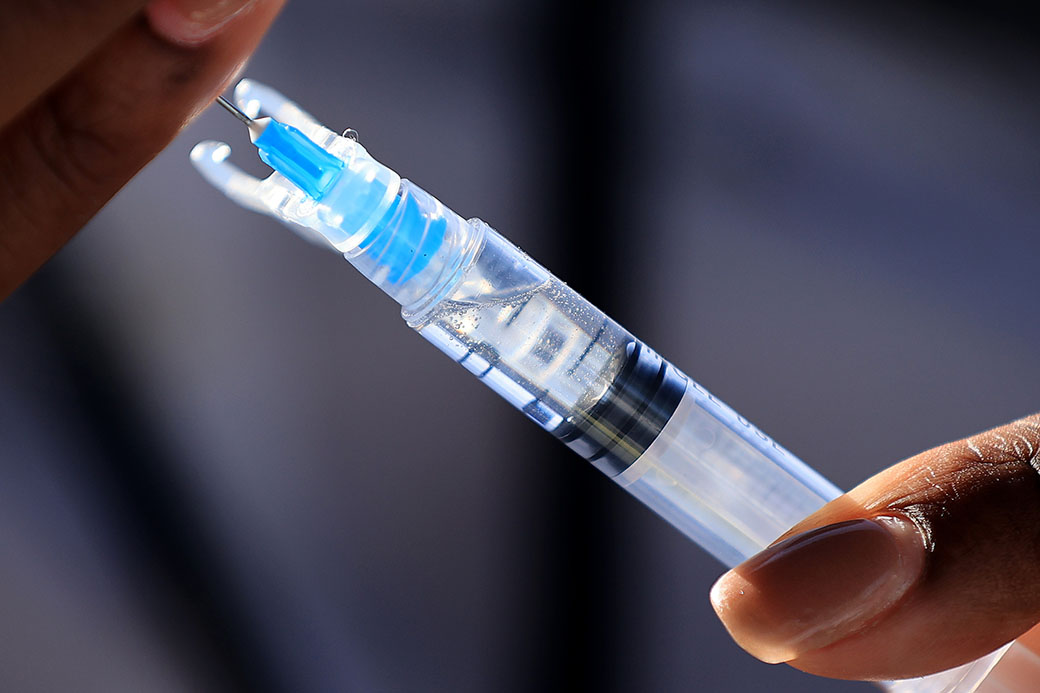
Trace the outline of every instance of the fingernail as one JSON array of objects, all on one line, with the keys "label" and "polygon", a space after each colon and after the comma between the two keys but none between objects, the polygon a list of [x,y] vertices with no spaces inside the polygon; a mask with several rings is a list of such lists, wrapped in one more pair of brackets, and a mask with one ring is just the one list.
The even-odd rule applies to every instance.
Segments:
[{"label": "fingernail", "polygon": [[923,539],[915,524],[894,516],[843,522],[806,532],[775,544],[722,576],[710,590],[713,607],[737,643],[754,656],[768,663],[784,662],[842,639],[873,621],[900,600],[921,576],[925,552]]},{"label": "fingernail", "polygon": [[215,36],[236,16],[241,14],[254,4],[256,0],[153,0],[146,8],[147,15],[154,30],[169,41],[183,45],[196,46]]}]

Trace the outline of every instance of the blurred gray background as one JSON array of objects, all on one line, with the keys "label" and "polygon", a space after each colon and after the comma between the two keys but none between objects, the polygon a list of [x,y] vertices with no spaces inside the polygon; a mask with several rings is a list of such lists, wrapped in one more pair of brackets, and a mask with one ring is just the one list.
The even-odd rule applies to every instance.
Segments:
[{"label": "blurred gray background", "polygon": [[[226,201],[194,174],[186,155],[198,139],[226,139],[240,164],[255,157],[239,124],[211,108],[130,184],[60,255],[0,308],[0,688],[21,691],[540,691],[869,691],[869,685],[823,680],[755,661],[730,642],[708,606],[707,589],[723,568],[408,330],[393,304],[337,257]],[[911,453],[1040,409],[1038,290],[1040,121],[1033,28],[1008,5],[914,3],[780,7],[764,2],[520,2],[493,0],[297,2],[289,5],[245,73],[290,95],[333,128],[354,127],[374,155],[466,216],[480,215],[779,441],[845,488]]]}]

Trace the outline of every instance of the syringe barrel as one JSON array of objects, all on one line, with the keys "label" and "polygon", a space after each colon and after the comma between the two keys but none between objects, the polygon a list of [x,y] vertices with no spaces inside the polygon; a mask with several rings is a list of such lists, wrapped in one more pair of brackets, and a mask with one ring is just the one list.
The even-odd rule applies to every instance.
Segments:
[{"label": "syringe barrel", "polygon": [[[397,283],[403,286],[421,280],[435,296],[419,296],[402,310],[410,326],[525,413],[730,567],[765,547],[794,524],[841,492],[742,418],[480,220],[463,221],[406,180],[402,183],[415,216],[438,220],[447,227],[466,225],[470,230],[453,232],[462,246],[452,251],[449,237],[421,273]],[[348,256],[371,276],[387,276],[369,268],[377,263],[363,252]],[[376,229],[386,238],[397,238],[396,228]],[[384,290],[416,296],[415,291],[386,286]],[[425,272],[442,276],[435,282],[420,277]],[[445,275],[438,265],[452,268],[449,282]]]},{"label": "syringe barrel", "polygon": [[[464,251],[442,251],[454,278],[438,290],[436,300],[418,300],[401,312],[412,327],[524,413],[600,469],[665,520],[730,568],[763,549],[794,525],[840,494],[840,490],[646,346],[483,222],[473,219],[458,237],[465,240]],[[932,677],[882,684],[891,693],[970,693],[984,680],[1005,649]]]},{"label": "syringe barrel", "polygon": [[660,434],[638,460],[614,478],[624,488],[730,568],[761,550],[799,521],[839,495],[840,490],[733,411],[690,378],[682,399]]}]

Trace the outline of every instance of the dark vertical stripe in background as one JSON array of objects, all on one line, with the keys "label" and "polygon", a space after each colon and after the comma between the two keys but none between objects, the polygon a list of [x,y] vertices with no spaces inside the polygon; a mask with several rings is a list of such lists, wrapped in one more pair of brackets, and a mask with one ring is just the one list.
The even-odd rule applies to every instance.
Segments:
[{"label": "dark vertical stripe in background", "polygon": [[[630,93],[629,84],[637,57],[633,53],[636,29],[631,5],[609,0],[601,2],[541,3],[528,40],[538,44],[524,53],[538,61],[533,72],[543,95],[546,140],[538,149],[551,159],[542,163],[546,208],[540,217],[548,225],[546,235],[555,255],[548,268],[608,314],[620,318],[624,289],[615,281],[622,268],[621,242],[624,196],[620,194],[619,161],[624,160],[625,132],[630,119],[622,94]],[[519,659],[529,666],[518,690],[593,690],[601,692],[631,690],[631,672],[626,671],[626,615],[619,595],[626,586],[626,533],[620,530],[633,509],[631,502],[601,473],[547,436],[533,436],[523,444],[536,456],[543,479],[537,482],[532,507],[545,509],[531,518],[540,525],[533,560],[541,568],[528,596],[538,606],[526,613],[525,647],[531,656]]]}]

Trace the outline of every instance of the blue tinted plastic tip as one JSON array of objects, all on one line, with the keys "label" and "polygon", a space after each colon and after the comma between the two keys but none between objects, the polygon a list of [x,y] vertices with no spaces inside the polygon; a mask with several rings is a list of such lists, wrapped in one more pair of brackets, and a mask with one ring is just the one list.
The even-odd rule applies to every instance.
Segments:
[{"label": "blue tinted plastic tip", "polygon": [[258,148],[260,158],[275,170],[283,175],[313,199],[320,200],[332,187],[338,179],[345,165],[343,161],[327,152],[312,141],[297,129],[279,122],[271,120],[253,143]]}]

